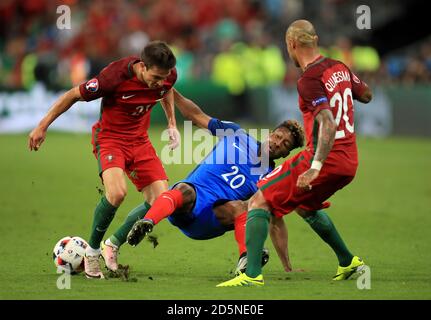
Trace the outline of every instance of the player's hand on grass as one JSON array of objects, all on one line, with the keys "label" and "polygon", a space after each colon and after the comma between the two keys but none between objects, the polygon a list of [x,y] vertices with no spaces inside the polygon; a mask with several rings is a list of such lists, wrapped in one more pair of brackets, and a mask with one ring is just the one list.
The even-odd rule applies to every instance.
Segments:
[{"label": "player's hand on grass", "polygon": [[180,144],[181,137],[179,132],[177,128],[175,127],[170,127],[169,129],[168,127],[169,143],[169,148],[172,150],[176,149]]},{"label": "player's hand on grass", "polygon": [[290,272],[292,271],[292,267],[290,261],[291,260],[285,260],[287,261],[282,261],[284,269],[286,272]]},{"label": "player's hand on grass", "polygon": [[310,168],[299,176],[297,182],[297,187],[304,190],[310,190],[312,189],[312,185],[311,184],[318,176],[320,171],[316,169],[312,169]]},{"label": "player's hand on grass", "polygon": [[306,270],[302,269],[293,269],[291,264],[289,259],[289,261],[288,261],[283,265],[285,272],[303,272]]},{"label": "player's hand on grass", "polygon": [[294,268],[285,268],[285,271],[288,272],[305,272],[305,270],[300,268],[292,269]]},{"label": "player's hand on grass", "polygon": [[40,147],[41,145],[44,141],[46,137],[46,130],[42,129],[44,128],[36,127],[37,128],[33,129],[29,135],[28,145],[31,152],[32,150],[37,151]]}]

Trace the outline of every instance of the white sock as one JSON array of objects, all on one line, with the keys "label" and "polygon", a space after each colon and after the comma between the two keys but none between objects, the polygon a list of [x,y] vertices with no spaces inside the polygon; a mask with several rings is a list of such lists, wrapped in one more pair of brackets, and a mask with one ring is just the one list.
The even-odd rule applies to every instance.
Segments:
[{"label": "white sock", "polygon": [[116,249],[118,249],[118,246],[112,243],[109,237],[107,240],[106,239],[104,243],[106,243],[104,244],[110,246]]},{"label": "white sock", "polygon": [[88,245],[86,249],[86,253],[85,251],[86,256],[99,256],[101,252],[100,249],[101,248],[95,249],[93,248]]}]

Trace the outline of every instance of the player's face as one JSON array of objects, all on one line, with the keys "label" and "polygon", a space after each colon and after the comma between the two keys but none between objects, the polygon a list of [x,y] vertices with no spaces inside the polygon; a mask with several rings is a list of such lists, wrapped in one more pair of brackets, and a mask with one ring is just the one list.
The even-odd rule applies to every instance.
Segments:
[{"label": "player's face", "polygon": [[293,148],[294,142],[293,137],[290,131],[286,128],[281,127],[277,129],[270,133],[267,140],[262,144],[262,150],[268,154],[270,159],[276,159],[286,157],[290,152]]},{"label": "player's face", "polygon": [[153,67],[148,68],[145,66],[142,68],[142,72],[141,76],[143,81],[147,84],[149,88],[157,88],[161,87],[166,79],[169,75],[171,71],[170,69],[166,70],[167,69],[161,69],[156,66],[151,66]]}]

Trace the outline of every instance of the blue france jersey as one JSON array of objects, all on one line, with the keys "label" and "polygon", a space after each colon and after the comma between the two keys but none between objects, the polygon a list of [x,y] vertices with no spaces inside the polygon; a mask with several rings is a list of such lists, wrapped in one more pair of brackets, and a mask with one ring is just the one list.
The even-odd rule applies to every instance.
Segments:
[{"label": "blue france jersey", "polygon": [[194,184],[196,187],[206,189],[206,192],[211,193],[219,200],[245,200],[251,197],[257,190],[256,182],[263,176],[272,171],[274,165],[267,161],[261,161],[259,154],[260,142],[249,135],[237,124],[230,122],[221,121],[213,118],[209,121],[208,129],[214,135],[219,137],[219,140],[211,152],[189,175],[184,181]]}]

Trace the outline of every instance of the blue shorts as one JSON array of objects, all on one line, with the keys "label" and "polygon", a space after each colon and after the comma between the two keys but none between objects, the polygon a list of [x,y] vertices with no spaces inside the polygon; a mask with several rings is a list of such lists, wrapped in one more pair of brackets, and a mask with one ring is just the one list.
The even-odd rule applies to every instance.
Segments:
[{"label": "blue shorts", "polygon": [[210,190],[208,186],[198,184],[194,182],[193,183],[186,180],[184,180],[175,184],[171,189],[180,183],[186,183],[190,185],[194,188],[196,195],[195,204],[191,212],[186,214],[182,213],[175,213],[168,217],[169,222],[177,227],[188,237],[198,240],[204,240],[214,238],[222,235],[230,229],[220,224],[213,211],[213,205],[221,200]]}]

